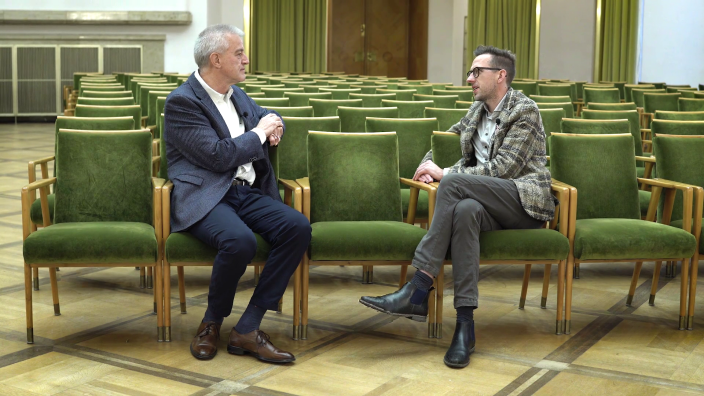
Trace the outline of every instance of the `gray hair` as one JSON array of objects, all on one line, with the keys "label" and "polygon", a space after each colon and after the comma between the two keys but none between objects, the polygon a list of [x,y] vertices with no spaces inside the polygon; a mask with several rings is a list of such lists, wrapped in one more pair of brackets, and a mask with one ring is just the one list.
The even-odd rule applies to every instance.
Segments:
[{"label": "gray hair", "polygon": [[209,65],[209,58],[212,53],[217,52],[223,52],[227,50],[228,44],[226,37],[228,34],[237,35],[244,39],[245,33],[240,29],[234,26],[225,24],[218,24],[207,27],[199,34],[194,47],[194,57],[196,64],[200,69]]}]

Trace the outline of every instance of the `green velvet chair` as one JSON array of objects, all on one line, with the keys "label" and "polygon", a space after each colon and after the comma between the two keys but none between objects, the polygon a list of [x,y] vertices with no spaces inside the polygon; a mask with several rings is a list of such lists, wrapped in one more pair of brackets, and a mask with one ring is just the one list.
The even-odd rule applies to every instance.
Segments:
[{"label": "green velvet chair", "polygon": [[[162,97],[167,97],[173,90],[150,90],[146,95],[146,113],[143,105],[142,108],[143,114],[147,114],[147,119],[146,124],[147,128],[152,129],[156,138],[158,136],[155,131],[157,122],[157,111],[156,102],[157,98]],[[144,99],[145,96],[141,97]]]},{"label": "green velvet chair", "polygon": [[704,99],[704,92],[695,92],[693,93],[694,97],[695,98],[700,99]]},{"label": "green velvet chair", "polygon": [[288,107],[284,107],[270,106],[267,105],[263,107],[269,110],[274,110],[282,116],[299,117],[313,117],[313,106]]},{"label": "green velvet chair", "polygon": [[394,86],[395,87],[391,87],[388,85],[373,85],[375,86],[368,85],[354,84],[350,86],[350,88],[359,89],[360,89],[362,94],[376,94],[377,89],[395,89],[395,88],[397,84],[393,84]]},{"label": "green velvet chair", "polygon": [[538,81],[515,81],[515,80],[511,82],[511,88],[518,90],[522,90],[525,95],[530,97],[530,95],[536,95],[539,93],[538,88]]},{"label": "green velvet chair", "polygon": [[[552,177],[577,188],[570,200],[571,211],[568,234],[571,246],[567,267],[567,280],[565,304],[565,333],[570,334],[572,295],[572,272],[575,264],[582,263],[636,262],[626,305],[631,305],[643,261],[665,261],[689,259],[695,253],[696,239],[690,232],[654,222],[659,194],[662,190],[673,191],[671,183],[655,179],[638,179],[636,175],[633,136],[629,133],[627,120],[614,120],[620,127],[611,130],[621,129],[624,133],[585,135],[555,134],[551,135],[551,173]],[[638,182],[650,185],[654,191],[647,217],[642,221],[639,207]],[[681,302],[681,325],[684,321],[683,313],[686,305],[686,297]]]},{"label": "green velvet chair", "polygon": [[350,99],[361,99],[363,102],[363,107],[382,107],[382,100],[386,99],[389,100],[396,100],[396,93],[378,94],[360,94],[352,93],[350,95]]},{"label": "green velvet chair", "polygon": [[678,102],[679,110],[680,111],[695,112],[699,112],[704,111],[704,98],[698,99],[700,98],[679,98]]},{"label": "green velvet chair", "polygon": [[625,93],[625,85],[628,83],[624,81],[616,82],[604,81],[600,81],[601,84],[611,84],[616,88],[619,90],[620,99],[623,100],[627,99],[626,98]]},{"label": "green velvet chair", "polygon": [[698,89],[692,87],[688,85],[666,85],[665,90],[666,88],[667,93],[678,93],[680,89],[681,90],[692,90],[696,91]]},{"label": "green velvet chair", "polygon": [[666,83],[662,82],[638,82],[638,85],[651,85],[655,87],[657,89],[665,89],[666,85]]},{"label": "green velvet chair", "polygon": [[632,94],[632,89],[640,89],[644,90],[651,89],[656,89],[654,85],[636,84],[625,84],[624,87],[625,97],[625,101],[628,102],[634,101]]},{"label": "green velvet chair", "polygon": [[528,96],[537,103],[560,103],[571,102],[571,97],[566,95],[560,96],[533,95]]},{"label": "green velvet chair", "polygon": [[[86,131],[60,129],[57,136],[56,163],[56,177],[37,181],[22,188],[23,245],[27,328],[27,343],[33,343],[32,274],[33,268],[49,267],[55,316],[60,314],[56,267],[124,267],[147,266],[156,270],[157,280],[154,290],[156,304],[158,340],[163,340],[163,303],[161,281],[161,190],[164,180],[152,178],[151,135],[147,130],[114,131]],[[30,219],[31,195],[39,190],[45,227],[34,232]],[[55,185],[56,190],[54,206],[55,216],[53,226],[48,219],[49,207],[47,196],[50,185]]]},{"label": "green velvet chair", "polygon": [[413,94],[413,101],[431,101],[435,104],[432,107],[438,108],[455,109],[456,102],[459,98],[458,99],[458,95],[431,95]]},{"label": "green velvet chair", "polygon": [[79,91],[79,96],[83,96],[83,92],[88,91],[109,92],[122,91],[125,89],[119,84],[110,85],[104,84],[84,84]]},{"label": "green velvet chair", "polygon": [[623,103],[591,103],[588,107],[588,109],[593,110],[621,111],[626,110],[637,110],[637,105],[633,102],[627,102]]},{"label": "green velvet chair", "polygon": [[413,101],[413,95],[418,92],[414,89],[377,89],[377,94],[381,94],[396,93],[396,100],[405,101]]},{"label": "green velvet chair", "polygon": [[252,97],[253,101],[260,106],[266,107],[270,106],[283,107],[290,107],[290,98],[286,97]]},{"label": "green velvet chair", "polygon": [[97,91],[85,90],[80,97],[89,98],[131,98],[134,103],[133,97],[131,91]]},{"label": "green velvet chair", "polygon": [[588,106],[590,102],[605,103],[620,103],[620,94],[618,88],[594,89],[584,88],[584,103]]},{"label": "green velvet chair", "polygon": [[303,93],[305,89],[301,88],[273,88],[267,87],[265,88],[261,88],[261,92],[265,93],[267,98],[284,98],[284,93],[289,92],[296,92]]},{"label": "green velvet chair", "polygon": [[644,127],[649,127],[655,111],[659,110],[670,111],[680,111],[678,100],[682,96],[678,93],[653,93],[647,92],[643,94],[643,119]]},{"label": "green velvet chair", "polygon": [[540,109],[563,109],[565,112],[565,118],[574,118],[575,114],[574,113],[574,108],[572,103],[570,102],[554,103],[536,102],[537,107]]},{"label": "green velvet chair", "polygon": [[283,95],[290,100],[290,107],[296,107],[309,106],[309,99],[334,99],[332,92],[305,93],[307,92],[287,92]]},{"label": "green velvet chair", "polygon": [[656,111],[654,115],[654,119],[672,120],[691,121],[704,121],[704,111],[693,111],[689,112],[679,111]]},{"label": "green velvet chair", "polygon": [[472,106],[474,102],[462,101],[458,100],[456,103],[456,108],[461,109],[468,109]]},{"label": "green velvet chair", "polygon": [[366,132],[366,121],[367,117],[384,118],[398,118],[399,110],[394,107],[379,107],[375,108],[365,107],[350,107],[338,106],[338,116],[340,117],[341,125],[340,131],[345,132]]},{"label": "green velvet chair", "polygon": [[538,84],[540,96],[568,96],[572,102],[576,102],[576,97],[574,97],[576,90],[574,93],[571,84]]},{"label": "green velvet chair", "polygon": [[[556,334],[562,334],[563,315],[562,306],[564,299],[564,278],[566,262],[570,248],[567,236],[569,212],[570,187],[553,180],[551,190],[561,203],[557,208],[555,218],[546,228],[531,230],[507,230],[482,232],[480,236],[480,264],[525,264],[522,288],[518,309],[524,309],[526,298],[531,266],[541,264],[545,265],[541,302],[541,307],[546,308],[551,268],[552,264],[558,264],[558,282],[556,322]],[[431,141],[433,161],[442,168],[450,167],[462,158],[460,135],[449,132],[434,132]],[[434,337],[443,338],[442,324],[443,302],[443,288],[438,287],[436,293],[436,319],[431,318],[431,324],[435,323],[435,328],[432,332]],[[440,285],[444,284],[444,270],[437,277],[436,283]],[[429,198],[434,203],[436,191],[428,191]],[[451,264],[449,251],[445,264]],[[400,284],[405,281],[405,274],[403,270]],[[559,221],[561,231],[555,231]],[[437,187],[437,182],[431,185]]]},{"label": "green velvet chair", "polygon": [[694,89],[690,90],[679,89],[679,90],[674,91],[680,93],[682,98],[686,98],[693,99],[695,98],[695,93],[696,91]]},{"label": "green velvet chair", "polygon": [[416,91],[416,94],[427,95],[432,95],[434,87],[430,84],[399,84],[397,88],[401,90],[406,89],[412,89]]},{"label": "green velvet chair", "polygon": [[154,92],[169,93],[178,87],[176,84],[168,84],[170,85],[158,86],[140,86],[140,92],[137,98],[135,98],[135,102],[141,106],[142,110],[143,116],[147,116],[146,125],[156,125],[156,117],[149,117],[149,92]]},{"label": "green velvet chair", "polygon": [[642,89],[638,88],[634,88],[631,90],[631,94],[633,101],[637,107],[642,108],[644,107],[644,93],[666,93],[666,91],[653,88]]},{"label": "green velvet chair", "polygon": [[352,89],[330,88],[319,88],[319,92],[331,92],[333,100],[346,100],[350,98],[349,95],[352,93],[361,93],[361,89],[356,88]]},{"label": "green velvet chair", "polygon": [[466,91],[473,92],[473,88],[470,86],[447,86],[443,89],[445,90],[456,91]]},{"label": "green velvet chair", "polygon": [[[256,98],[267,98],[266,94],[262,92],[256,92],[254,93],[247,93],[247,97],[248,96],[253,99]],[[269,98],[272,99],[281,99],[279,98]]]},{"label": "green velvet chair", "polygon": [[424,117],[424,112],[425,108],[430,107],[436,107],[435,102],[431,101],[412,101],[390,100],[382,100],[382,107],[397,107],[399,110],[399,118],[420,118]]},{"label": "green velvet chair", "polygon": [[[308,179],[297,179],[303,190],[304,213],[310,221],[312,229],[311,243],[302,264],[301,339],[307,339],[308,312],[308,291],[311,266],[334,265],[359,265],[364,266],[409,264],[420,241],[426,233],[424,229],[403,222],[401,196],[399,189],[399,161],[403,159],[398,150],[399,146],[396,133],[333,133],[311,132],[308,136]],[[409,184],[428,186],[421,182],[405,181]]]},{"label": "green velvet chair", "polygon": [[109,106],[79,105],[77,105],[75,109],[75,117],[112,117],[129,116],[133,117],[135,124],[135,128],[138,128],[142,126],[142,111],[140,105]]},{"label": "green velvet chair", "polygon": [[138,82],[132,81],[132,91],[134,95],[135,101],[137,103],[141,103],[141,96],[143,87],[154,88],[158,88],[165,89],[167,88],[174,89],[179,85],[165,82],[161,83],[146,82],[136,81]]},{"label": "green velvet chair", "polygon": [[306,85],[315,85],[315,81],[284,81],[284,87],[287,88],[299,88]]},{"label": "green velvet chair", "polygon": [[83,97],[77,97],[77,104],[82,105],[112,106],[135,105],[134,100],[130,97],[103,98]]},{"label": "green velvet chair", "polygon": [[651,130],[653,135],[657,134],[666,135],[683,135],[688,136],[695,135],[704,136],[704,121],[668,120],[654,119],[651,124]]},{"label": "green velvet chair", "polygon": [[[691,262],[691,267],[689,283],[689,302],[686,323],[686,328],[692,331],[694,316],[699,257],[704,251],[704,243],[701,238],[702,222],[702,207],[704,203],[704,162],[701,154],[704,150],[704,136],[661,135],[657,134],[653,138],[654,152],[658,159],[658,168],[659,176],[672,181],[686,184],[691,186],[693,191],[693,222],[687,216],[687,223],[685,226],[684,204],[685,192],[684,187],[676,193],[669,221],[670,226],[683,229],[692,229],[697,240],[697,248]],[[654,305],[655,296],[658,286],[661,262],[656,262],[652,283],[650,305]],[[667,196],[662,196],[660,201],[658,221],[663,222],[667,220],[663,214]],[[693,228],[689,227],[693,223]],[[691,203],[687,206],[692,207]]]},{"label": "green velvet chair", "polygon": [[565,110],[561,108],[541,109],[539,108],[541,119],[546,137],[546,155],[550,156],[549,155],[549,145],[547,145],[548,138],[550,137],[552,133],[561,133],[561,123],[563,118],[565,118]]},{"label": "green velvet chair", "polygon": [[364,102],[360,99],[348,99],[344,100],[326,99],[310,99],[309,102],[313,108],[315,117],[324,117],[337,116],[337,110],[338,106],[355,107],[363,107],[362,104]]},{"label": "green velvet chair", "polygon": [[318,93],[320,88],[333,88],[335,87],[330,85],[324,84],[318,84],[314,85],[304,85],[303,88],[305,93]]},{"label": "green velvet chair", "polygon": [[459,101],[463,101],[474,102],[474,96],[472,91],[460,90],[448,90],[444,89],[440,90],[435,88],[433,91],[433,95],[441,95],[439,96],[453,95],[457,96]]},{"label": "green velvet chair", "polygon": [[426,107],[424,113],[424,118],[436,118],[438,121],[438,131],[445,131],[449,130],[452,126],[458,123],[463,117],[467,115],[467,109],[459,109],[451,108],[453,109],[442,108]]},{"label": "green velvet chair", "polygon": [[342,81],[336,81],[332,82],[332,80],[329,84],[334,86],[335,89],[351,89],[352,82]]}]

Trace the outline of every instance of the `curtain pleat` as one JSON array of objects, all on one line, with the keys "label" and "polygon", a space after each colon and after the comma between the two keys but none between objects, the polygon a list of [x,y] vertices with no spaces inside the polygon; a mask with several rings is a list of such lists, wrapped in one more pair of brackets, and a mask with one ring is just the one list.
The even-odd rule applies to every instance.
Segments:
[{"label": "curtain pleat", "polygon": [[516,77],[523,78],[537,78],[537,71],[535,65],[535,52],[537,37],[537,25],[536,12],[537,0],[468,0],[468,22],[466,42],[467,46],[467,64],[471,64],[474,58],[473,51],[480,45],[492,45],[499,48],[508,49],[515,53],[517,58],[516,71]]},{"label": "curtain pleat", "polygon": [[601,43],[599,81],[624,81],[635,84],[637,51],[637,39],[638,29],[637,24],[639,0],[602,0]]},{"label": "curtain pleat", "polygon": [[317,73],[324,71],[325,61],[326,7],[326,0],[257,0],[252,2],[252,19],[250,60],[254,71],[306,72]]}]

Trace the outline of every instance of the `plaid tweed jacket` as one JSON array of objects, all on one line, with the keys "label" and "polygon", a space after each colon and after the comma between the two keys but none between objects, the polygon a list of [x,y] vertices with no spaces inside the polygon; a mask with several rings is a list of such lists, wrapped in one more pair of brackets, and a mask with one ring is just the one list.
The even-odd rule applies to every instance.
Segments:
[{"label": "plaid tweed jacket", "polygon": [[[447,132],[459,133],[463,157],[449,169],[449,173],[459,173],[488,176],[512,180],[517,187],[522,206],[529,215],[537,220],[548,221],[554,217],[555,207],[555,199],[551,193],[551,175],[546,166],[546,138],[537,104],[522,93],[509,88],[506,99],[498,118],[500,123],[492,139],[489,162],[480,165],[475,156],[472,139],[485,112],[483,102],[475,101],[465,116]],[[426,154],[421,163],[432,159],[432,150]]]}]

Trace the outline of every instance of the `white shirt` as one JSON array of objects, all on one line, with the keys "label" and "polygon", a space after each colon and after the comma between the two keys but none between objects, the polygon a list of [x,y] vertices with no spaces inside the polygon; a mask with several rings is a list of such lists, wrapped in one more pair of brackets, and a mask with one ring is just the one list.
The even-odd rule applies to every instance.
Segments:
[{"label": "white shirt", "polygon": [[[228,129],[232,138],[235,138],[245,133],[245,128],[243,122],[238,115],[233,103],[230,99],[233,93],[232,87],[229,87],[228,92],[224,95],[211,88],[202,78],[198,70],[194,72],[196,78],[208,94],[213,101],[219,112],[225,121]],[[245,180],[251,185],[255,182],[256,175],[251,162],[238,167],[233,179]],[[266,136],[264,132],[257,128],[251,129],[258,135],[262,145],[266,140]]]},{"label": "white shirt", "polygon": [[472,138],[472,144],[474,147],[475,154],[478,164],[484,164],[490,160],[490,152],[494,135],[498,126],[496,122],[499,115],[502,109],[504,100],[506,99],[506,94],[496,107],[494,111],[491,113],[484,102],[484,108],[485,112],[478,125],[477,131]]}]

